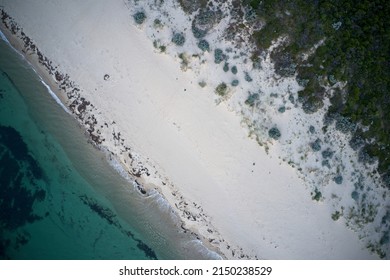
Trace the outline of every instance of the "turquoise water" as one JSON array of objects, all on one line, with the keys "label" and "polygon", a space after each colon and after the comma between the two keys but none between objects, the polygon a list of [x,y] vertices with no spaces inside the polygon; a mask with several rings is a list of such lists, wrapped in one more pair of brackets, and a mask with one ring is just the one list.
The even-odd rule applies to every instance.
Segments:
[{"label": "turquoise water", "polygon": [[210,258],[216,256],[204,248],[193,236],[182,233],[179,229],[179,221],[157,193],[146,197],[142,196],[129,181],[120,176],[109,164],[104,153],[95,149],[88,141],[83,131],[74,119],[62,109],[51,96],[39,78],[27,62],[4,42],[0,40],[0,259],[186,259]]}]

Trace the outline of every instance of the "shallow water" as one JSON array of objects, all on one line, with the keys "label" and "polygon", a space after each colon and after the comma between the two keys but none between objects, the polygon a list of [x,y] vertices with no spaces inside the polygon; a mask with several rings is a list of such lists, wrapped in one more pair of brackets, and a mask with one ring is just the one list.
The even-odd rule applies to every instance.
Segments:
[{"label": "shallow water", "polygon": [[27,62],[4,41],[0,41],[0,217],[0,258],[6,259],[186,259],[215,258],[219,256],[209,251],[193,236],[180,232],[180,222],[171,209],[158,193],[151,193],[146,197],[139,193],[129,180],[123,179],[113,167],[115,162],[108,163],[106,154],[94,148],[89,142],[82,129],[72,117],[53,99],[48,90]]}]

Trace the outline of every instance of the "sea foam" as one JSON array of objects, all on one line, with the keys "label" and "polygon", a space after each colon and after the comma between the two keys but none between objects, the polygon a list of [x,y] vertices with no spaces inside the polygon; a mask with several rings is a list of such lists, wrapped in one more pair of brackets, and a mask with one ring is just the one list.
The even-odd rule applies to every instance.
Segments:
[{"label": "sea foam", "polygon": [[0,29],[0,38],[7,43],[10,44],[10,43],[5,36],[1,31]]},{"label": "sea foam", "polygon": [[72,114],[69,110],[61,101],[58,97],[52,90],[44,81],[37,71],[36,71],[31,63],[27,61],[23,55],[23,54],[13,47],[4,34],[0,31],[0,38],[4,41],[17,53],[28,63],[30,67],[37,75],[40,79],[40,81],[47,89],[47,90],[49,93],[53,98],[68,114]]},{"label": "sea foam", "polygon": [[[47,90],[52,97],[56,102],[58,104],[62,107],[65,111],[66,112],[71,115],[72,114],[69,110],[61,101],[58,97],[51,89],[43,80],[44,79],[40,78],[41,79],[41,83],[47,88]],[[35,69],[34,71],[36,72]]]}]

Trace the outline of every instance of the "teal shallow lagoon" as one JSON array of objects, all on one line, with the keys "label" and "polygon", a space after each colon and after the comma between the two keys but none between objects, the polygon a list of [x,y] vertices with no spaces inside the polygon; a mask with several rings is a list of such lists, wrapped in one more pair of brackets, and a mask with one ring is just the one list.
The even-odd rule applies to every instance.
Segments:
[{"label": "teal shallow lagoon", "polygon": [[120,176],[107,161],[106,155],[92,146],[74,118],[65,112],[50,95],[47,89],[27,62],[4,42],[0,41],[0,207],[0,258],[5,259],[172,259],[216,257],[213,253],[204,248],[193,236],[180,232],[178,218],[173,215],[170,207],[161,202],[161,197],[156,193],[144,198],[131,183]]}]

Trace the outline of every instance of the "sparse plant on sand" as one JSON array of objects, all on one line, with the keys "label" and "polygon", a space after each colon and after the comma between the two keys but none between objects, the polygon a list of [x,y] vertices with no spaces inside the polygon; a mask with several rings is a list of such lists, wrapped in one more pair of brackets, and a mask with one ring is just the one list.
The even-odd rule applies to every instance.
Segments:
[{"label": "sparse plant on sand", "polygon": [[226,95],[228,91],[228,88],[226,84],[222,82],[223,83],[221,83],[216,87],[215,92],[217,95],[222,96],[222,97]]},{"label": "sparse plant on sand", "polygon": [[281,136],[281,134],[278,128],[277,127],[273,127],[268,131],[269,137],[271,137],[273,139],[278,140]]},{"label": "sparse plant on sand", "polygon": [[185,42],[185,37],[183,33],[174,33],[171,41],[178,46],[183,46]]},{"label": "sparse plant on sand", "polygon": [[133,17],[136,23],[137,24],[141,25],[143,22],[144,24],[144,22],[146,18],[146,14],[142,11],[140,11],[136,13],[133,16]]},{"label": "sparse plant on sand", "polygon": [[203,39],[199,41],[198,46],[202,51],[209,51],[210,49],[210,47],[208,41],[207,41]]}]

